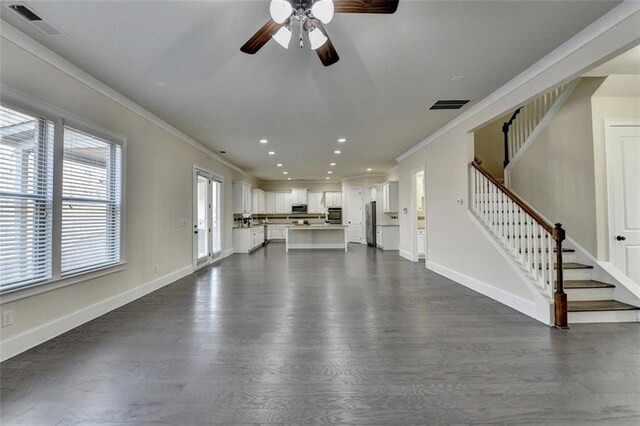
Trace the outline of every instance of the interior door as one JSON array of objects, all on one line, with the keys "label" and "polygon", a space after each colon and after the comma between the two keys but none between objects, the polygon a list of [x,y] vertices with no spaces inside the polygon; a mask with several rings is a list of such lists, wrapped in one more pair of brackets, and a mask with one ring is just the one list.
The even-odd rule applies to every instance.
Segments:
[{"label": "interior door", "polygon": [[361,188],[354,188],[349,191],[348,208],[348,234],[350,242],[354,242],[361,243],[363,235],[362,204],[362,193]]},{"label": "interior door", "polygon": [[640,122],[622,125],[612,124],[608,125],[606,138],[609,199],[610,231],[610,250],[612,263],[636,283],[640,283]]}]

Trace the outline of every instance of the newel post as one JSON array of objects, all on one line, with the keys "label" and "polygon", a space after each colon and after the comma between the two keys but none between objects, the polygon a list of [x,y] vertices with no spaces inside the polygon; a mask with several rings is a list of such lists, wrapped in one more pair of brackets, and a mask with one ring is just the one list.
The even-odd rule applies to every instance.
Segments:
[{"label": "newel post", "polygon": [[556,223],[553,231],[552,236],[556,243],[555,249],[556,251],[556,286],[554,295],[555,313],[555,327],[564,329],[568,328],[567,300],[567,296],[564,290],[562,251],[562,243],[565,238],[565,231],[560,223]]},{"label": "newel post", "polygon": [[509,122],[505,122],[502,126],[502,130],[504,138],[504,155],[503,168],[506,168],[509,163],[509,151],[508,147],[509,145],[508,136],[510,124]]}]

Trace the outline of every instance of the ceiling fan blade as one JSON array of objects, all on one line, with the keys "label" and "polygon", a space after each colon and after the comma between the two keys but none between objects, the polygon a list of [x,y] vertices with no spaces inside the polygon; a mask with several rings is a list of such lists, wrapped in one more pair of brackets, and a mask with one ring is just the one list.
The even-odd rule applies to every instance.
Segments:
[{"label": "ceiling fan blade", "polygon": [[314,25],[318,26],[318,29],[322,31],[327,38],[327,41],[323,45],[316,49],[316,54],[317,52],[319,58],[325,67],[332,65],[340,60],[339,56],[332,43],[324,27],[321,22],[317,20],[313,20]]},{"label": "ceiling fan blade", "polygon": [[388,14],[393,14],[397,9],[399,0],[334,0],[335,13],[365,13]]},{"label": "ceiling fan blade", "polygon": [[284,24],[279,24],[272,20],[269,20],[266,24],[251,37],[240,49],[243,52],[249,54],[254,54],[262,48],[271,38],[279,29]]}]

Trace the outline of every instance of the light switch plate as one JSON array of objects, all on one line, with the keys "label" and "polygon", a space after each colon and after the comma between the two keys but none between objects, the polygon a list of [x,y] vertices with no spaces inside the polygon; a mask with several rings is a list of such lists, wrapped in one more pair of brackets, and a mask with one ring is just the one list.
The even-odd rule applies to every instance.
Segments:
[{"label": "light switch plate", "polygon": [[6,327],[12,325],[14,321],[13,313],[12,309],[7,311],[3,311],[2,314],[2,327]]}]

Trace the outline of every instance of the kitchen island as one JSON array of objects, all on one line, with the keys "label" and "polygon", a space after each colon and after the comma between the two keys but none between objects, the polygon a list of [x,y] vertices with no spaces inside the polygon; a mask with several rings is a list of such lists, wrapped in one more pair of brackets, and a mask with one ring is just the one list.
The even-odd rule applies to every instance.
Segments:
[{"label": "kitchen island", "polygon": [[342,249],[346,252],[348,248],[347,226],[328,224],[326,225],[293,225],[286,228],[285,242],[287,252],[291,249]]}]

